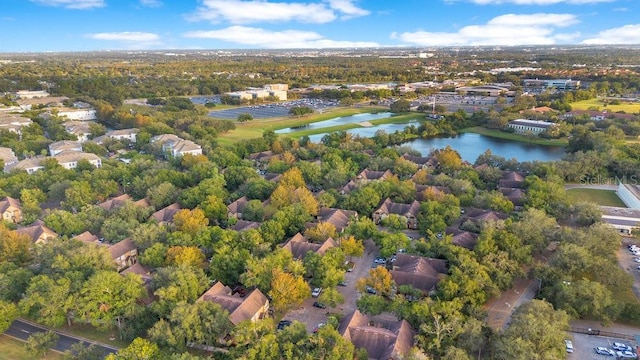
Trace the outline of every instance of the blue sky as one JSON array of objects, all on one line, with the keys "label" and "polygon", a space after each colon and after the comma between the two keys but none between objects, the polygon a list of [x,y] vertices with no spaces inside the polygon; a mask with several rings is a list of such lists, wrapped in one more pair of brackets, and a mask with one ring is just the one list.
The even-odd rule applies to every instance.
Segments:
[{"label": "blue sky", "polygon": [[640,44],[640,0],[2,0],[0,11],[0,30],[3,34],[0,52],[80,51],[134,49],[257,49],[413,46],[422,47],[445,46],[502,45],[603,44]]}]

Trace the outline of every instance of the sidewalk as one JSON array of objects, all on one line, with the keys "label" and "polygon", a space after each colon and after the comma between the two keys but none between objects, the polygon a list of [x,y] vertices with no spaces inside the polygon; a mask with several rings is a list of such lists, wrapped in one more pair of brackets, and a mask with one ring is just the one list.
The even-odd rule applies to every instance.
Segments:
[{"label": "sidewalk", "polygon": [[636,327],[628,325],[622,324],[613,324],[607,327],[602,326],[600,322],[596,321],[582,320],[574,320],[570,321],[570,325],[574,327],[595,329],[610,332],[629,335],[632,336],[636,335],[640,335],[640,327]]}]

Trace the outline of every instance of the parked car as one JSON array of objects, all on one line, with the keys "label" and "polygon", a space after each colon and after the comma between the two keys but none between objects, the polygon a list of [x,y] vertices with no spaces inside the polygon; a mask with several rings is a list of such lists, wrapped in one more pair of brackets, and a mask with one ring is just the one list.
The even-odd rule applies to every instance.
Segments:
[{"label": "parked car", "polygon": [[370,294],[377,294],[377,292],[374,288],[370,286],[366,286],[366,292]]},{"label": "parked car", "polygon": [[613,350],[605,347],[598,347],[594,348],[596,353],[602,355],[611,356],[615,356],[616,354],[617,353]]},{"label": "parked car", "polygon": [[631,346],[628,345],[623,343],[617,342],[613,342],[612,346],[610,347],[614,350],[621,351],[632,351],[632,350]]},{"label": "parked car", "polygon": [[347,272],[352,272],[355,267],[355,263],[351,261],[345,261],[345,268]]},{"label": "parked car", "polygon": [[341,280],[338,284],[338,286],[347,286],[347,283],[344,279],[342,282]]},{"label": "parked car", "polygon": [[387,261],[387,259],[383,257],[377,257],[374,259],[374,263],[377,264],[385,264]]},{"label": "parked car", "polygon": [[566,352],[569,353],[573,353],[573,345],[571,340],[565,340],[564,343],[565,341]]},{"label": "parked car", "polygon": [[632,260],[635,262],[640,263],[640,257],[637,257]]},{"label": "parked car", "polygon": [[322,292],[322,288],[318,287],[317,287],[313,289],[312,294],[311,292],[312,297],[316,298],[319,297],[320,293]]},{"label": "parked car", "polygon": [[326,308],[326,305],[320,302],[317,301],[313,303],[313,307],[324,309]]},{"label": "parked car", "polygon": [[277,330],[282,330],[286,327],[291,325],[293,323],[289,320],[283,320],[279,322],[277,326]]},{"label": "parked car", "polygon": [[636,354],[631,351],[617,351],[616,354],[617,357],[622,358],[637,358],[637,354]]},{"label": "parked car", "polygon": [[316,333],[317,333],[318,330],[322,327],[326,325],[326,323],[322,322],[320,323],[314,328],[313,332]]}]

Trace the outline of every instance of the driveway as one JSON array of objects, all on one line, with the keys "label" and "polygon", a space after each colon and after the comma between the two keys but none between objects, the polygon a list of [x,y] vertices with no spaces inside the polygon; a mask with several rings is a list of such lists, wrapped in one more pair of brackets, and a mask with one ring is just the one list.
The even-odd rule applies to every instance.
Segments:
[{"label": "driveway", "polygon": [[343,316],[352,313],[356,308],[356,300],[360,298],[360,293],[356,289],[356,284],[358,279],[368,276],[368,272],[371,268],[374,258],[378,255],[378,250],[372,240],[367,240],[365,243],[365,249],[362,257],[355,257],[351,260],[355,265],[353,271],[345,273],[346,286],[338,286],[337,289],[345,297],[345,303],[339,305],[335,308],[328,307],[325,309],[314,308],[313,304],[317,299],[311,297],[305,300],[301,306],[288,312],[282,319],[294,321],[295,319],[305,324],[308,332],[312,332],[316,328],[319,323],[324,322],[326,323],[328,314],[333,313],[338,313]]}]

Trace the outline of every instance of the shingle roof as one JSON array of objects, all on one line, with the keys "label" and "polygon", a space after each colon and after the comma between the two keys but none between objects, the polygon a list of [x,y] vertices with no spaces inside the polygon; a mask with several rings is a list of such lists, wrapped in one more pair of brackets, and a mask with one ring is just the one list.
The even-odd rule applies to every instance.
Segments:
[{"label": "shingle roof", "polygon": [[19,200],[13,198],[8,196],[7,196],[1,199],[0,202],[0,214],[6,212],[9,208],[14,207],[18,209],[20,209],[20,204]]},{"label": "shingle roof", "polygon": [[157,211],[151,215],[151,218],[156,220],[160,223],[172,222],[174,216],[181,208],[178,203],[174,203],[166,207]]},{"label": "shingle roof", "polygon": [[126,194],[122,194],[122,195],[112,198],[106,201],[99,204],[97,205],[107,211],[123,206],[126,202],[131,201],[133,201],[133,199],[130,195]]},{"label": "shingle roof", "polygon": [[127,238],[113,245],[112,244],[108,249],[112,259],[116,259],[129,252],[138,248],[136,246],[130,238]]},{"label": "shingle roof", "polygon": [[232,290],[218,281],[197,300],[200,301],[210,301],[220,305],[221,307],[229,312],[229,318],[232,323],[236,325],[243,321],[251,319],[262,308],[268,303],[268,299],[259,289],[255,289],[243,298],[237,294],[232,296]]},{"label": "shingle roof", "polygon": [[433,290],[435,286],[444,275],[448,272],[445,260],[422,257],[404,254],[398,254],[394,263],[393,270],[390,272],[397,285],[410,285],[417,289],[427,292]]},{"label": "shingle roof", "polygon": [[394,214],[404,216],[408,216],[415,217],[418,213],[420,207],[420,203],[415,200],[410,204],[396,203],[391,201],[391,199],[387,198],[383,202],[379,208],[374,212],[381,212],[385,214]]},{"label": "shingle roof", "polygon": [[303,259],[309,251],[322,255],[330,248],[337,246],[337,243],[331,238],[329,238],[322,243],[312,243],[300,233],[299,232],[283,245],[283,248],[291,252],[294,259]]}]

